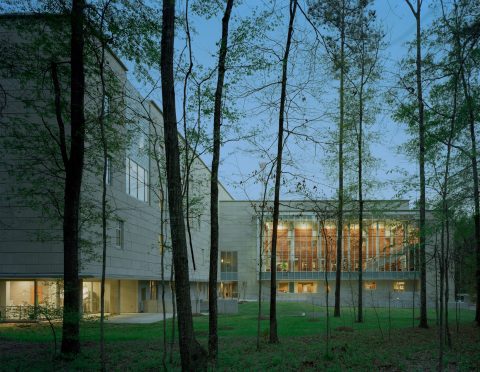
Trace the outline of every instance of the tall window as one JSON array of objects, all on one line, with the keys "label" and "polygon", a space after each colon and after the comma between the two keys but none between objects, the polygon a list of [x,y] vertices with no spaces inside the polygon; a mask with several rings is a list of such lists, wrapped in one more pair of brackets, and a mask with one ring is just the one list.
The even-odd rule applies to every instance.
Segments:
[{"label": "tall window", "polygon": [[117,248],[122,249],[124,248],[124,222],[121,220],[117,220],[116,229],[116,231],[115,244]]},{"label": "tall window", "polygon": [[237,259],[237,253],[235,250],[234,252],[222,251],[221,254],[221,272],[225,273],[228,272],[238,272]]},{"label": "tall window", "polygon": [[129,195],[141,201],[148,202],[148,171],[144,168],[134,161],[127,157],[126,162],[126,190]]},{"label": "tall window", "polygon": [[104,95],[103,100],[104,110],[103,112],[105,116],[108,116],[110,114],[111,110],[111,97],[107,95]]},{"label": "tall window", "polygon": [[106,160],[106,169],[105,178],[105,182],[107,185],[111,185],[112,179],[111,159],[109,156],[108,156]]},{"label": "tall window", "polygon": [[149,281],[150,296],[150,300],[157,300],[157,295],[158,291],[157,286],[157,281],[151,281],[153,280]]}]

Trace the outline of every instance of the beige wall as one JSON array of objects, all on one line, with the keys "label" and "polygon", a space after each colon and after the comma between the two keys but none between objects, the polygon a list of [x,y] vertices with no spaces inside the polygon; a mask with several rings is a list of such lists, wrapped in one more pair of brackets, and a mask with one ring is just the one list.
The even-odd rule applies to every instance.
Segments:
[{"label": "beige wall", "polygon": [[138,294],[138,281],[132,280],[120,280],[120,313],[131,313],[138,312],[138,301],[139,303]]}]

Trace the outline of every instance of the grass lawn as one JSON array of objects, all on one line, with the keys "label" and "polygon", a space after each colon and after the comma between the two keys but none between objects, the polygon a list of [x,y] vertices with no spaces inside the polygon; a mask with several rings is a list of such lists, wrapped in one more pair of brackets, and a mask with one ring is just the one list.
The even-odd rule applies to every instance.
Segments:
[{"label": "grass lawn", "polygon": [[[429,316],[431,328],[427,330],[416,329],[417,318],[412,328],[412,309],[392,309],[390,319],[388,309],[366,309],[364,324],[355,323],[353,309],[349,308],[343,309],[342,318],[330,318],[331,336],[327,350],[326,335],[326,309],[306,303],[281,303],[277,305],[280,344],[270,345],[265,337],[268,333],[268,304],[263,305],[261,352],[256,352],[257,311],[258,303],[239,304],[239,315],[223,315],[219,317],[219,370],[346,370],[435,370],[437,366],[438,331],[435,325],[435,311],[430,311]],[[99,325],[97,321],[84,321],[81,327],[82,353],[73,363],[53,358],[53,336],[48,324],[0,324],[0,370],[98,370],[98,351]],[[157,370],[161,369],[163,322],[151,324],[106,324],[107,350],[110,370]],[[458,333],[454,311],[450,313],[452,349],[446,349],[445,367],[451,370],[480,370],[480,329],[473,325],[474,312],[462,310],[459,315]],[[193,319],[198,340],[206,347],[208,330],[208,316],[198,316]],[[174,344],[174,356],[172,364],[167,364],[170,370],[180,370],[178,346]],[[171,334],[171,321],[167,321],[167,339]],[[57,337],[62,336],[59,323],[56,329]]]}]

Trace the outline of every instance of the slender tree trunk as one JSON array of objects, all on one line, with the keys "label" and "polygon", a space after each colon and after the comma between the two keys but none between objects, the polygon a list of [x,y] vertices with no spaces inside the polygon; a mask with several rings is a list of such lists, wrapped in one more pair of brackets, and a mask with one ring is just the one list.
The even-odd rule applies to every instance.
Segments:
[{"label": "slender tree trunk", "polygon": [[[164,227],[164,223],[165,222],[161,222],[161,235],[160,239],[161,251],[161,298],[163,319],[162,326],[163,341],[162,344],[162,365],[165,371],[167,370],[166,366],[167,348],[167,335],[166,330],[167,322],[166,317],[165,288],[165,250]],[[161,212],[161,220],[163,221],[164,219],[163,211],[164,207],[163,196],[163,190],[162,193],[162,200],[160,204]]]},{"label": "slender tree trunk", "polygon": [[[265,197],[265,192],[264,194],[264,198],[262,202],[260,222],[260,232],[259,237],[260,241],[259,258],[259,275],[258,298],[258,305],[257,328],[257,342],[256,347],[257,351],[260,351],[260,341],[261,325],[262,303],[262,278],[261,278],[263,259],[262,260],[263,242],[264,219]],[[265,185],[266,190],[267,185]]]},{"label": "slender tree trunk", "polygon": [[266,204],[266,200],[268,187],[268,183],[271,177],[273,170],[273,164],[265,180],[263,192],[261,209],[260,216],[260,232],[259,237],[260,241],[259,258],[259,276],[258,299],[258,309],[257,332],[257,351],[261,350],[260,349],[260,337],[261,325],[262,303],[262,289],[261,272],[263,264],[264,238],[264,221]]},{"label": "slender tree trunk", "polygon": [[[325,357],[329,357],[330,346],[329,348],[330,340],[330,324],[329,301],[329,289],[328,272],[326,269],[324,272],[325,291],[326,311],[326,336],[325,353]],[[325,246],[325,257],[327,264],[330,259],[330,253],[329,244],[326,232],[325,225],[325,220],[319,218],[320,222],[321,229],[324,240]]]},{"label": "slender tree trunk", "polygon": [[73,0],[71,17],[71,136],[70,157],[66,165],[64,201],[63,233],[64,247],[64,302],[62,340],[61,350],[64,355],[70,354],[75,355],[80,351],[79,328],[81,299],[81,282],[79,278],[79,219],[81,186],[83,173],[85,137],[84,97],[85,87],[84,60],[84,12],[85,2],[81,0]]},{"label": "slender tree trunk", "polygon": [[442,221],[441,234],[440,250],[439,265],[440,281],[439,298],[439,324],[438,328],[439,340],[439,359],[438,370],[443,372],[444,346],[444,298],[443,294],[444,288],[444,276],[445,248],[445,228],[444,221]]},{"label": "slender tree trunk", "polygon": [[[183,100],[182,104],[183,114],[183,126],[185,138],[185,147],[184,151],[185,153],[184,184],[185,204],[186,224],[188,237],[188,241],[192,260],[193,269],[196,270],[195,255],[194,257],[193,245],[190,222],[190,176],[191,162],[189,158],[189,151],[190,147],[188,135],[187,122],[187,90],[189,78],[192,72],[193,64],[190,29],[188,16],[189,12],[189,1],[186,0],[185,5],[185,21],[186,35],[189,59],[189,63],[187,71],[185,75],[183,89]],[[192,162],[193,160],[196,154],[192,154]]]},{"label": "slender tree trunk", "polygon": [[176,304],[175,297],[176,299],[175,290],[174,275],[174,271],[173,254],[172,257],[171,265],[170,280],[171,300],[172,304],[172,312],[171,333],[170,350],[169,357],[169,361],[171,365],[173,362],[173,348],[175,340],[176,328]]},{"label": "slender tree trunk", "polygon": [[[162,177],[164,170],[161,163],[161,155],[158,151],[160,147],[159,144],[161,140],[157,132],[157,128],[153,122],[152,126],[155,132],[155,138],[153,142],[152,147],[154,157],[158,175],[159,193],[160,221],[160,235],[159,239],[161,260],[160,264],[161,266],[161,297],[163,318],[162,329],[163,334],[162,351],[162,366],[164,370],[167,370],[166,364],[167,352],[167,336],[166,329],[167,325],[166,316],[166,311],[165,294],[166,290],[165,285],[165,236],[165,191],[163,185],[163,181]],[[172,276],[171,280],[173,280]],[[173,298],[173,291],[172,296]]]},{"label": "slender tree trunk", "polygon": [[452,107],[452,114],[450,122],[450,128],[447,146],[447,153],[444,180],[442,199],[443,214],[445,219],[446,241],[445,245],[446,249],[445,253],[444,262],[445,290],[445,334],[448,346],[451,347],[451,336],[449,328],[448,317],[449,286],[449,280],[450,238],[450,231],[449,227],[450,221],[450,214],[448,202],[449,189],[448,185],[452,144],[455,128],[457,109],[458,81],[458,75],[454,75],[454,91]]},{"label": "slender tree trunk", "polygon": [[475,115],[473,103],[473,99],[470,93],[465,73],[464,67],[462,65],[461,72],[462,84],[465,98],[466,100],[468,113],[469,131],[471,143],[471,162],[473,178],[474,210],[474,222],[475,230],[474,234],[475,238],[476,258],[476,289],[477,295],[475,321],[477,322],[477,326],[480,326],[480,248],[480,203],[479,192],[478,169],[476,143],[475,120]]},{"label": "slender tree trunk", "polygon": [[282,70],[281,91],[279,117],[278,136],[275,183],[274,194],[273,228],[272,237],[271,263],[270,308],[270,332],[269,343],[279,343],[277,331],[276,306],[276,256],[278,228],[280,196],[280,189],[282,168],[282,164],[284,121],[286,94],[287,72],[289,54],[293,32],[293,26],[297,5],[297,0],[290,0],[289,13],[289,24],[285,52],[282,63]]},{"label": "slender tree trunk", "polygon": [[102,9],[101,24],[100,28],[101,32],[101,54],[99,66],[99,71],[101,86],[101,104],[99,122],[101,138],[103,162],[102,183],[102,197],[101,201],[102,205],[102,259],[100,307],[100,353],[101,371],[106,371],[106,360],[105,349],[104,330],[105,308],[105,289],[107,246],[107,183],[108,161],[108,144],[105,132],[105,121],[106,111],[105,103],[106,93],[105,70],[105,58],[106,42],[103,35],[105,8]]},{"label": "slender tree trunk", "polygon": [[175,0],[164,0],[163,5],[161,51],[161,74],[165,145],[167,178],[169,202],[169,211],[171,230],[173,256],[175,275],[175,288],[177,304],[179,335],[179,343],[182,369],[187,371],[194,370],[206,370],[206,353],[195,338],[194,333],[190,295],[190,290],[186,234],[182,200],[182,193],[176,111],[175,107],[174,74],[173,69]]},{"label": "slender tree trunk", "polygon": [[439,254],[438,253],[437,242],[435,243],[434,260],[435,280],[435,304],[436,324],[438,327],[439,323],[439,294],[438,296],[439,291],[438,286],[439,288],[438,281],[439,281],[438,274],[439,273],[438,264],[439,259],[438,258]]},{"label": "slender tree trunk", "polygon": [[219,233],[218,220],[218,174],[220,158],[220,150],[221,146],[220,142],[222,101],[222,97],[224,82],[227,50],[229,21],[233,4],[233,0],[228,0],[226,6],[222,22],[222,36],[219,54],[217,83],[215,95],[213,127],[213,151],[211,175],[210,185],[211,191],[210,206],[211,228],[210,258],[209,275],[209,334],[208,345],[209,358],[211,362],[216,363],[218,351],[217,314],[217,290],[218,268],[218,237]]},{"label": "slender tree trunk", "polygon": [[340,33],[340,81],[339,104],[340,108],[339,131],[338,154],[338,165],[339,169],[338,190],[337,243],[336,252],[336,271],[335,294],[334,317],[340,317],[341,287],[342,258],[343,224],[344,190],[344,172],[343,167],[344,163],[343,154],[344,130],[344,90],[345,68],[345,2],[342,0],[342,8],[341,13],[342,21]]},{"label": "slender tree trunk", "polygon": [[359,213],[358,217],[359,223],[359,257],[358,280],[358,316],[357,320],[359,323],[363,322],[363,214],[364,210],[363,191],[363,187],[362,183],[363,179],[362,168],[363,170],[362,157],[363,125],[363,116],[364,112],[363,103],[363,92],[364,88],[363,84],[364,70],[364,65],[362,61],[362,70],[361,77],[362,81],[360,86],[359,95],[359,117],[358,152],[358,187],[359,209]]},{"label": "slender tree trunk", "polygon": [[422,328],[428,328],[427,311],[426,286],[426,213],[425,168],[425,137],[424,114],[423,89],[422,84],[422,67],[421,44],[421,31],[420,16],[421,4],[420,0],[417,0],[417,56],[416,60],[417,68],[417,88],[419,116],[419,146],[420,168],[420,259],[421,291],[420,295],[421,299],[420,320],[419,326]]},{"label": "slender tree trunk", "polygon": [[447,346],[450,348],[452,347],[451,336],[449,325],[449,310],[448,306],[449,298],[449,262],[450,240],[449,217],[447,209],[446,228],[446,244],[445,261],[445,265],[444,269],[445,273],[445,334]]},{"label": "slender tree trunk", "polygon": [[419,328],[428,328],[427,311],[426,282],[426,207],[425,184],[425,135],[424,110],[422,76],[421,34],[421,12],[422,0],[417,0],[416,11],[413,7],[410,0],[406,0],[416,20],[416,76],[417,92],[418,114],[419,136],[419,166],[420,188],[420,198],[419,202],[420,216],[419,226],[420,234],[420,281],[421,285],[420,292],[420,317]]}]

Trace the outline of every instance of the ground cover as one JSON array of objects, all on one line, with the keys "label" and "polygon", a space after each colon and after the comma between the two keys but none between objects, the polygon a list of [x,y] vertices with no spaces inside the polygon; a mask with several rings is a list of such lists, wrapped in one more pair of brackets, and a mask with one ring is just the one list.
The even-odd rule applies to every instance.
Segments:
[{"label": "ground cover", "polygon": [[[320,369],[339,370],[435,370],[437,366],[438,333],[435,324],[435,311],[429,311],[431,328],[425,331],[416,328],[418,314],[409,309],[390,309],[378,308],[367,308],[365,312],[365,323],[359,324],[354,322],[354,308],[344,308],[341,319],[330,317],[331,335],[327,349],[326,326],[326,309],[304,302],[278,303],[278,317],[280,345],[269,345],[264,335],[268,334],[268,305],[264,304],[263,319],[261,323],[261,352],[256,352],[257,303],[240,304],[238,315],[223,315],[219,317],[219,340],[220,351],[218,370],[316,370]],[[53,336],[48,324],[0,324],[0,370],[98,370],[98,321],[83,321],[81,329],[82,353],[73,363],[53,357]],[[107,350],[110,370],[157,370],[161,367],[163,322],[151,324],[106,324]],[[457,313],[450,311],[450,321],[453,348],[446,350],[445,367],[451,370],[480,370],[480,330],[473,325],[474,312],[466,310]],[[194,320],[197,337],[202,344],[207,344],[208,316],[196,316]],[[173,345],[173,362],[167,366],[171,370],[179,370],[178,347]],[[171,322],[167,320],[167,339],[171,334]],[[56,324],[57,338],[61,335],[60,324]],[[458,328],[456,319],[458,314]]]}]

